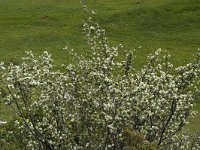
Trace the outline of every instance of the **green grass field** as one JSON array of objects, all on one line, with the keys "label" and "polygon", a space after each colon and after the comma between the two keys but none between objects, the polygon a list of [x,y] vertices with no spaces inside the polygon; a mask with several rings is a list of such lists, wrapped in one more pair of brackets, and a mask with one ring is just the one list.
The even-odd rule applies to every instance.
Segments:
[{"label": "green grass field", "polygon": [[[144,0],[140,3],[141,0],[88,0],[89,8],[94,9],[100,25],[106,29],[108,38],[109,38],[112,44],[122,43],[127,49],[133,49],[142,46],[144,47],[137,51],[136,68],[140,67],[145,63],[147,55],[159,48],[167,50],[171,53],[172,57],[171,59],[175,66],[182,65],[192,60],[195,56],[195,52],[200,46],[200,4],[199,0]],[[81,6],[78,0],[7,0],[0,0],[0,61],[9,62],[20,63],[21,56],[23,56],[24,52],[32,50],[36,55],[41,53],[43,51],[47,51],[52,54],[56,64],[68,63],[73,61],[67,51],[62,49],[65,45],[78,51],[78,53],[84,54],[88,52],[86,42],[81,34],[82,30],[82,24],[83,14],[81,10]],[[194,118],[192,119],[189,126],[190,130],[195,132],[200,131],[199,121],[200,119],[200,113]],[[0,118],[7,119],[10,114],[6,107],[0,107]],[[200,103],[197,103],[196,109],[200,111]]]}]

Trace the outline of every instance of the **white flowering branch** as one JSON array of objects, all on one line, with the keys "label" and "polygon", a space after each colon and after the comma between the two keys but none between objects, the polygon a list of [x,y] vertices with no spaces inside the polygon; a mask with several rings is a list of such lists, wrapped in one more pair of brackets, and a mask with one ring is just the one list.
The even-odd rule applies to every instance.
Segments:
[{"label": "white flowering branch", "polygon": [[[117,58],[119,49],[123,50],[123,46],[112,47],[105,35],[105,30],[101,29],[90,15],[84,22],[83,27],[84,34],[90,47],[92,52],[89,59],[80,56],[73,51],[70,52],[80,61],[76,65],[68,64],[65,72],[55,71],[51,55],[45,52],[40,56],[36,57],[30,52],[26,52],[27,56],[23,58],[22,64],[18,65],[11,64],[6,66],[1,62],[1,85],[3,90],[1,94],[2,99],[11,107],[18,116],[14,125],[22,139],[19,140],[24,144],[25,149],[46,150],[95,150],[117,150],[122,150],[127,148],[127,142],[123,134],[124,129],[128,128],[133,131],[142,132],[146,140],[150,143],[155,143],[157,148],[172,144],[173,140],[186,124],[189,118],[193,113],[192,109],[194,104],[193,91],[191,88],[198,79],[199,75],[200,61],[200,51],[198,51],[196,60],[192,63],[174,69],[172,64],[169,61],[170,56],[166,53],[162,59],[160,49],[150,56],[147,64],[137,72],[132,72],[132,64],[134,60],[133,52],[127,53],[125,61],[119,62]],[[85,11],[89,12],[85,6]]]}]

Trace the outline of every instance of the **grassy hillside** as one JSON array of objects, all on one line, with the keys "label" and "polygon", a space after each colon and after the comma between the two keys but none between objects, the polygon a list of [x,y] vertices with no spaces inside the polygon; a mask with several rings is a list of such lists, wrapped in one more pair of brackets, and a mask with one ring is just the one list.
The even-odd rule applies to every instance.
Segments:
[{"label": "grassy hillside", "polygon": [[[107,35],[113,43],[121,43],[128,48],[134,48],[140,46],[144,47],[138,55],[139,59],[138,64],[139,66],[145,60],[146,54],[158,48],[169,49],[173,55],[173,60],[178,65],[190,60],[199,46],[200,27],[200,5],[198,0],[146,0],[142,3],[137,3],[141,0],[94,0],[89,0],[90,8],[94,9],[97,13],[97,17],[100,23],[107,31]],[[69,0],[32,0],[31,2],[27,0],[0,0],[0,48],[1,60],[6,61],[17,61],[24,52],[26,50],[31,50],[37,53],[46,50],[54,54],[54,58],[58,64],[68,61],[66,56],[68,56],[62,48],[66,45],[68,45],[84,53],[84,48],[85,42],[81,34],[81,24],[82,16],[79,1]]]},{"label": "grassy hillside", "polygon": [[[143,2],[140,0],[88,0],[89,7],[95,10],[100,24],[107,30],[108,37],[113,44],[122,43],[127,49],[133,49],[139,46],[143,46],[143,48],[137,51],[138,55],[137,56],[136,67],[140,67],[145,62],[147,54],[152,52],[159,48],[165,49],[169,50],[172,55],[172,61],[176,66],[189,62],[193,58],[198,47],[200,47],[200,5],[199,0],[143,0]],[[77,50],[78,52],[83,54],[89,52],[86,48],[85,41],[81,33],[81,21],[83,17],[80,5],[79,0],[9,0],[0,0],[0,61],[20,63],[20,58],[24,55],[24,51],[31,50],[38,54],[45,50],[46,50],[53,54],[56,64],[66,63],[72,61],[68,54],[65,50],[61,49],[66,45]],[[194,129],[195,131],[200,130],[198,126],[198,120],[200,119],[200,115],[197,115],[196,119],[192,120],[191,130]],[[0,109],[0,118],[5,118],[7,111],[4,109]],[[196,108],[200,110],[199,104]]]}]

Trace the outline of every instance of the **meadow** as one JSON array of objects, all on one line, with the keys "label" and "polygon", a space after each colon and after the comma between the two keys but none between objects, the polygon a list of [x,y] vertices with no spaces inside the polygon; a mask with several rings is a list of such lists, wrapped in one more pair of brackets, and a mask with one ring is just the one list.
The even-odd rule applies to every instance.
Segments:
[{"label": "meadow", "polygon": [[[100,25],[107,30],[107,36],[112,44],[115,45],[120,43],[124,45],[125,48],[132,49],[142,46],[143,47],[136,51],[137,57],[134,65],[139,69],[146,61],[147,55],[153,52],[159,48],[169,51],[172,56],[171,61],[177,66],[185,64],[194,59],[196,51],[200,46],[200,5],[199,0],[142,0],[88,0],[89,8],[95,10],[97,19]],[[81,54],[86,54],[90,51],[87,48],[86,42],[81,33],[82,31],[82,24],[83,14],[79,0],[31,0],[0,0],[0,61],[18,63],[23,55],[25,51],[33,51],[36,55],[40,54],[44,51],[47,51],[52,54],[58,69],[60,69],[59,65],[74,61],[63,47],[67,46],[74,49]],[[200,118],[199,112],[196,117],[192,119],[188,127],[192,132],[200,132],[200,126],[198,125]],[[1,105],[0,114],[0,119],[8,119],[11,115],[7,107]],[[197,96],[197,106],[194,108],[200,112],[200,103]]]}]

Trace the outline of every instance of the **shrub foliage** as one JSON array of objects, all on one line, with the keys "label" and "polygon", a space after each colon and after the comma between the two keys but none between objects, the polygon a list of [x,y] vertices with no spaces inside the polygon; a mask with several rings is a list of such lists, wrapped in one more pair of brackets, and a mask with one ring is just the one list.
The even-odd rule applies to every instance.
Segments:
[{"label": "shrub foliage", "polygon": [[200,65],[200,51],[198,51],[196,59],[192,62],[183,66],[176,68],[169,62],[170,55],[167,53],[162,54],[160,49],[148,57],[148,63],[136,72],[132,67],[134,62],[134,53],[131,51],[126,53],[126,57],[124,61],[117,60],[118,52],[124,50],[122,45],[115,47],[111,46],[105,36],[105,30],[100,28],[97,22],[89,15],[93,14],[84,6],[85,11],[90,17],[84,20],[83,31],[91,50],[90,56],[80,56],[73,51],[66,48],[77,60],[76,64],[63,65],[64,71],[55,70],[51,56],[47,51],[38,57],[34,56],[32,52],[27,52],[21,64],[16,65],[11,63],[7,67],[1,62],[1,96],[5,103],[11,107],[18,117],[16,118],[10,131],[6,128],[6,135],[4,140],[8,137],[26,149],[43,150],[105,150],[142,149],[149,150],[165,148],[166,149],[199,149],[199,139],[193,143],[188,140],[179,145],[181,139],[187,138],[179,133],[187,122],[189,117],[194,113],[192,110],[194,103],[193,95],[194,91],[192,87],[196,86]]}]

